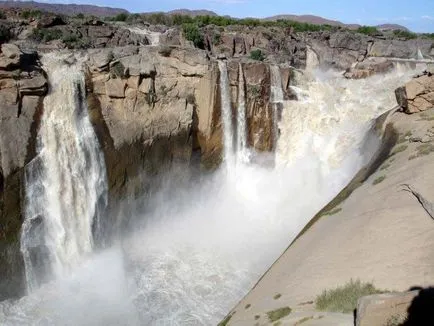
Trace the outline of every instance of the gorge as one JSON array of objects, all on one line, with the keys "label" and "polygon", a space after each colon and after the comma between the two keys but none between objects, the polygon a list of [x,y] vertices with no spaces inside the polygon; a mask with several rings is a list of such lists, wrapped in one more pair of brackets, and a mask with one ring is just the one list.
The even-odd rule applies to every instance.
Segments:
[{"label": "gorge", "polygon": [[[279,263],[281,256],[292,242],[295,249],[304,227],[367,167],[362,184],[375,173],[397,141],[400,120],[390,123],[398,107],[429,111],[433,89],[419,90],[412,97],[412,87],[398,89],[428,67],[414,60],[432,56],[434,49],[431,41],[377,39],[346,31],[297,33],[279,31],[271,38],[263,36],[269,30],[223,30],[220,42],[212,43],[210,26],[208,49],[198,49],[188,42],[180,30],[110,24],[85,25],[93,46],[85,49],[60,49],[56,40],[39,44],[20,38],[2,44],[0,63],[0,95],[4,103],[0,118],[1,189],[0,300],[0,324],[8,325],[215,325],[231,311],[231,324],[251,325],[255,314],[246,307],[255,301],[269,309],[260,285]],[[296,302],[311,298],[311,288],[300,281],[302,292],[292,288]],[[267,52],[267,60],[260,61],[247,57],[250,50],[258,47]],[[431,262],[413,274],[420,281],[433,266]],[[400,285],[388,284],[391,290],[403,290]],[[407,61],[401,63],[393,61],[396,56]],[[422,80],[433,77],[428,73],[420,76]],[[320,220],[332,220],[332,214]]]}]

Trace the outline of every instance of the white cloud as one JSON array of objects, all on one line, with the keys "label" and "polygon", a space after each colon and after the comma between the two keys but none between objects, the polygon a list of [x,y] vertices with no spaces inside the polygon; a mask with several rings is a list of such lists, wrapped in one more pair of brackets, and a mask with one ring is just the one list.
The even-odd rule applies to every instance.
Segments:
[{"label": "white cloud", "polygon": [[434,22],[434,17],[432,16],[425,15],[421,17],[422,19],[429,20],[433,20]]}]

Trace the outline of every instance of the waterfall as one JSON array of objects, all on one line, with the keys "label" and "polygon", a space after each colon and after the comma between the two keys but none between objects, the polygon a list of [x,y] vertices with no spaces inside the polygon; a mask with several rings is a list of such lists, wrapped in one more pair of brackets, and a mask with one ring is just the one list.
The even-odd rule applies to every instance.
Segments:
[{"label": "waterfall", "polygon": [[228,77],[227,66],[225,62],[221,61],[218,62],[220,74],[220,82],[221,104],[221,112],[223,128],[223,134],[224,156],[224,161],[227,165],[232,166],[235,160],[234,146],[234,142],[232,118],[232,113],[230,95],[230,91]]},{"label": "waterfall", "polygon": [[424,60],[424,57],[419,47],[417,50],[417,59],[420,60]]},{"label": "waterfall", "polygon": [[239,74],[238,97],[238,102],[237,125],[237,160],[240,160],[242,162],[248,162],[247,151],[247,129],[246,116],[245,93],[245,84],[243,68],[241,62],[239,65]]},{"label": "waterfall", "polygon": [[271,87],[271,99],[273,114],[272,112],[273,120],[273,148],[275,151],[277,144],[277,140],[279,135],[278,124],[278,111],[284,100],[283,92],[282,87],[282,81],[279,67],[275,65],[270,67]]},{"label": "waterfall", "polygon": [[[146,212],[127,209],[125,213],[140,217],[142,224],[135,225],[131,234],[120,234],[119,246],[96,253],[77,268],[74,277],[59,278],[20,300],[0,305],[0,324],[7,326],[26,325],[156,325],[216,325],[252,287],[314,215],[340,191],[371,156],[379,142],[377,136],[371,132],[374,119],[397,104],[393,91],[413,76],[416,71],[394,72],[361,80],[347,80],[338,72],[334,73],[317,71],[313,77],[296,76],[298,101],[283,101],[282,119],[279,123],[281,134],[277,141],[276,164],[272,168],[255,164],[239,164],[235,173],[228,173],[224,167],[182,188],[163,187],[148,205]],[[76,96],[82,86],[82,76],[77,67],[49,68],[50,79],[56,87],[47,98],[39,139],[39,155],[28,167],[28,184],[36,193],[26,195],[35,213],[26,213],[26,224],[30,226],[21,239],[28,243],[37,242],[36,229],[41,228],[51,257],[56,238],[52,228],[58,228],[60,234],[71,233],[51,212],[51,206],[70,207],[64,214],[69,214],[78,203],[72,199],[69,206],[64,205],[72,172],[81,160],[77,138],[83,136],[74,129],[81,124],[77,116],[83,106]],[[218,63],[221,71],[222,115],[226,156],[233,155],[233,134],[226,63]],[[103,162],[90,150],[96,143],[92,132],[93,143],[88,148],[88,171],[74,171],[76,184],[89,185],[91,177],[90,168]],[[279,102],[278,67],[272,69],[273,102]],[[59,143],[52,149],[45,139],[50,132]],[[78,192],[76,197],[88,205],[96,202]],[[93,183],[97,194],[101,194],[101,184]],[[76,221],[78,215],[68,215],[69,221]],[[68,151],[71,155],[59,157],[61,151]],[[55,122],[63,125],[60,135]],[[36,223],[28,223],[32,216]],[[70,87],[75,80],[77,88]],[[72,116],[66,122],[64,115]],[[65,180],[58,184],[61,175]],[[87,228],[83,233],[90,235]]]},{"label": "waterfall", "polygon": [[79,63],[68,65],[54,55],[43,56],[43,65],[48,75],[51,87],[49,94],[44,98],[44,110],[37,138],[37,157],[27,165],[25,173],[26,195],[25,217],[21,237],[21,248],[24,258],[28,288],[31,292],[44,280],[37,275],[50,273],[54,277],[63,275],[70,268],[80,262],[83,256],[91,252],[95,244],[94,238],[99,236],[101,212],[107,204],[107,187],[105,163],[95,134],[89,119],[85,96],[85,79]]}]

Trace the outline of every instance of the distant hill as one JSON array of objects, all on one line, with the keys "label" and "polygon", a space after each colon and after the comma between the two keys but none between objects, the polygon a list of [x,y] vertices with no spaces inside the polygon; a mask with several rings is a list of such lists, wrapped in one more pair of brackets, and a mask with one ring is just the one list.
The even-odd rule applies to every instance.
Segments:
[{"label": "distant hill", "polygon": [[57,14],[74,15],[81,13],[88,15],[92,15],[101,17],[106,16],[113,16],[122,13],[128,13],[128,11],[124,9],[118,8],[103,7],[92,5],[63,4],[44,3],[31,1],[0,1],[0,8],[9,9],[9,8],[32,9],[55,13]]},{"label": "distant hill", "polygon": [[270,21],[283,19],[284,20],[290,20],[302,23],[317,24],[325,24],[333,26],[344,26],[346,25],[341,22],[327,19],[319,16],[309,15],[278,15],[270,17],[264,18],[264,20]]},{"label": "distant hill", "polygon": [[206,10],[197,10],[181,9],[178,9],[174,10],[167,12],[167,14],[172,15],[185,15],[193,17],[198,16],[218,16],[218,14],[212,11]]},{"label": "distant hill", "polygon": [[409,31],[409,29],[404,26],[396,24],[381,24],[383,25],[379,25],[375,26],[378,27],[376,28],[382,31],[391,30],[398,30]]},{"label": "distant hill", "polygon": [[[80,13],[102,17],[107,16],[114,16],[123,13],[129,13],[127,10],[119,8],[103,7],[93,5],[61,4],[46,3],[31,1],[18,1],[8,0],[6,1],[0,0],[0,8],[8,9],[12,8],[27,9],[33,9],[60,14],[71,15],[76,15]],[[354,24],[345,24],[339,21],[327,19],[319,16],[311,15],[277,15],[261,19],[266,21],[279,20],[279,19],[290,20],[302,23],[317,24],[324,24],[343,27],[351,29],[357,29],[362,25]],[[197,16],[218,16],[218,14],[212,11],[206,10],[177,9],[164,13],[170,15],[186,15],[194,17]],[[380,31],[395,30],[400,30],[409,31],[406,27],[396,24],[384,24],[376,26]]]}]

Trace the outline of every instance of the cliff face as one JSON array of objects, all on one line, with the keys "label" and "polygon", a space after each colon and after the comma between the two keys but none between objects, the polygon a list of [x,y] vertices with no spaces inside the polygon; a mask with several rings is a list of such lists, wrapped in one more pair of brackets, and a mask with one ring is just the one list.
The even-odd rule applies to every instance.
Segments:
[{"label": "cliff face", "polygon": [[16,45],[4,43],[1,47],[0,62],[0,100],[2,104],[0,112],[0,243],[0,300],[22,291],[23,266],[19,246],[19,235],[22,218],[22,186],[24,182],[24,166],[35,156],[36,137],[42,106],[42,99],[47,90],[47,81],[37,61],[38,57],[36,53],[23,53]]},{"label": "cliff face", "polygon": [[[158,186],[158,175],[178,167],[182,177],[192,168],[214,169],[221,163],[223,147],[220,74],[216,58],[227,60],[232,118],[236,119],[240,88],[244,88],[246,95],[246,112],[249,146],[260,152],[272,151],[278,134],[274,129],[279,115],[274,115],[271,100],[272,67],[278,65],[285,99],[293,97],[289,88],[293,66],[301,68],[311,65],[330,66],[341,69],[346,69],[370,56],[382,56],[413,57],[419,48],[423,54],[432,53],[432,41],[400,41],[376,39],[351,32],[336,32],[295,33],[289,29],[230,27],[222,30],[214,27],[207,27],[205,50],[195,49],[179,28],[153,27],[138,32],[125,25],[109,25],[93,19],[78,26],[54,18],[7,26],[17,39],[14,44],[2,44],[0,58],[0,98],[3,104],[0,113],[0,299],[22,294],[23,267],[19,247],[19,233],[23,217],[24,167],[34,158],[37,133],[48,83],[38,61],[38,52],[27,51],[31,48],[40,52],[67,47],[87,49],[78,51],[87,57],[84,69],[86,75],[87,99],[90,117],[105,155],[112,208],[115,202],[132,195],[148,192]],[[70,38],[47,40],[44,33],[41,43],[33,42],[29,36],[36,30],[44,32],[58,30],[64,35],[75,36]],[[265,61],[257,61],[249,58],[251,51],[259,48],[265,55]],[[154,42],[153,37],[158,38],[159,46],[143,46]],[[244,85],[240,85],[240,72],[244,75]]]}]

